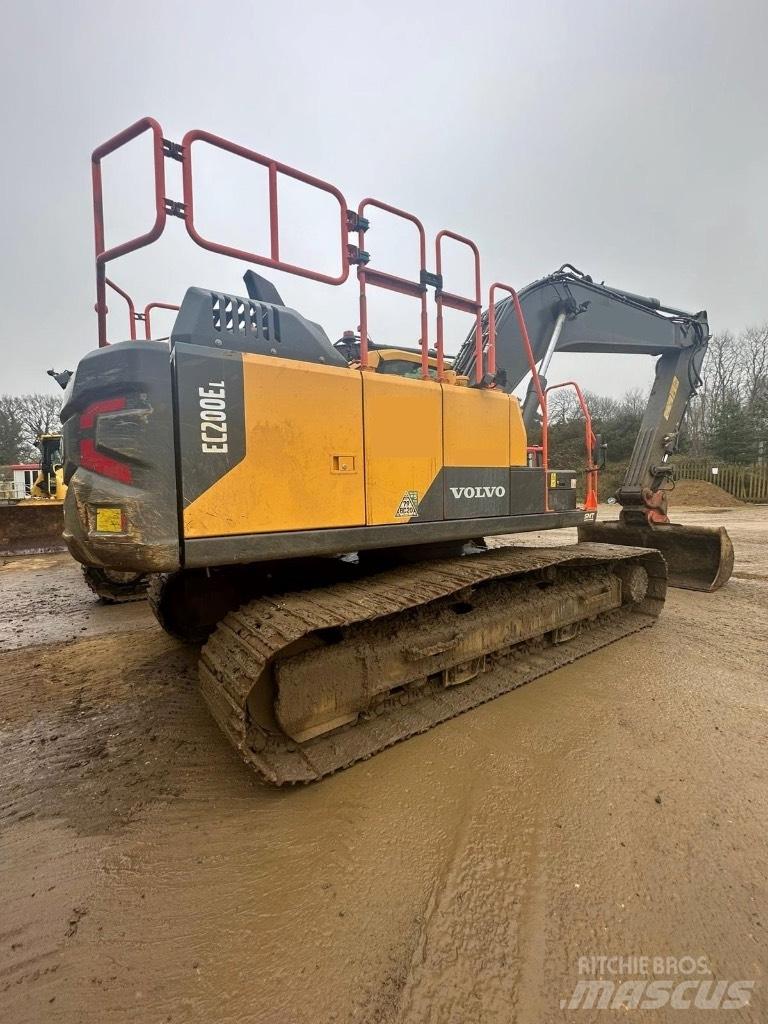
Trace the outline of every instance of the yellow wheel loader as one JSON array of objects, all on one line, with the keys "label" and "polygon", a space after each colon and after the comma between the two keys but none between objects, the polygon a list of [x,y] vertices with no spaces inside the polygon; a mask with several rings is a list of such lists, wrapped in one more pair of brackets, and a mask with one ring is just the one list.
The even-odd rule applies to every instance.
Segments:
[{"label": "yellow wheel loader", "polygon": [[[208,132],[190,131],[179,144],[165,138],[157,121],[146,117],[95,150],[93,160],[99,347],[82,358],[67,388],[63,410],[66,483],[65,536],[72,555],[87,566],[152,574],[149,600],[162,626],[177,637],[201,644],[200,689],[215,719],[246,761],[268,782],[279,784],[314,781],[654,623],[663,606],[667,584],[666,561],[645,535],[636,543],[589,543],[485,548],[482,538],[595,524],[599,446],[578,386],[585,422],[584,469],[551,466],[548,457],[547,401],[550,390],[539,371],[555,325],[573,322],[585,340],[600,335],[602,303],[612,303],[617,337],[629,321],[639,343],[664,345],[671,323],[680,366],[697,364],[708,335],[705,315],[669,314],[606,288],[579,312],[568,304],[578,277],[563,270],[519,292],[497,281],[484,293],[475,242],[449,230],[439,231],[430,245],[417,217],[370,197],[351,209],[339,188]],[[183,299],[168,342],[134,339],[108,344],[106,295],[108,263],[157,239],[175,216],[198,245],[244,262],[340,287],[354,270],[358,285],[357,327],[334,345],[322,327],[286,304],[273,282],[248,270],[244,296],[192,286]],[[203,145],[223,150],[267,169],[269,236],[263,249],[240,250],[203,235],[195,217],[194,155]],[[151,231],[108,248],[104,240],[102,159],[145,132],[153,142],[156,218]],[[279,182],[286,177],[316,191],[338,211],[337,264],[301,267],[286,256],[278,214]],[[374,287],[411,296],[418,315],[418,344],[409,352],[370,343],[368,299]],[[380,269],[373,254],[377,220],[397,216],[414,230],[414,267],[409,277]],[[674,435],[697,376],[680,371],[661,405],[663,425],[645,443],[643,459],[655,458],[657,438]],[[533,444],[514,388],[519,357],[529,374],[543,424]],[[465,312],[473,329],[455,361],[446,359],[445,312]],[[447,246],[465,248],[474,267],[468,287],[447,279],[442,270]],[[183,197],[166,197],[165,162],[181,162]],[[586,501],[577,505],[577,474],[586,476]]]},{"label": "yellow wheel loader", "polygon": [[61,454],[61,433],[39,435],[36,440],[41,455],[39,469],[30,489],[30,497],[19,503],[22,505],[44,501],[62,503],[66,494],[66,486],[63,480],[63,462]]}]

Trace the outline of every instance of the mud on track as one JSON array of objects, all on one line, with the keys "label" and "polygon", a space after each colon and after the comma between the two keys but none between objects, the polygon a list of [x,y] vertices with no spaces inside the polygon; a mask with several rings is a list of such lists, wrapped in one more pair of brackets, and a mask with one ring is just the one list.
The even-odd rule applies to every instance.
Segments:
[{"label": "mud on track", "polygon": [[738,558],[733,582],[714,596],[673,590],[659,625],[312,787],[276,792],[256,783],[213,725],[196,693],[195,654],[163,636],[143,604],[104,608],[96,604],[65,555],[18,559],[0,567],[0,858],[3,883],[0,922],[0,1022],[231,1022],[282,1024],[369,1022],[526,1022],[627,1020],[626,1013],[560,1010],[578,978],[579,955],[705,956],[717,978],[757,980],[753,1004],[738,1012],[706,1013],[706,1020],[764,1021],[768,1016],[768,783],[768,508],[676,514],[681,521],[728,526]]}]

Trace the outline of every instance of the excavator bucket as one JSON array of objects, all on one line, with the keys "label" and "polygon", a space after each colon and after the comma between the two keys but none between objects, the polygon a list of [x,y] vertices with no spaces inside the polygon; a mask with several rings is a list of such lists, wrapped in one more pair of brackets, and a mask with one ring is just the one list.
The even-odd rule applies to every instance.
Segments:
[{"label": "excavator bucket", "polygon": [[734,549],[727,531],[722,527],[713,528],[675,524],[652,526],[629,526],[617,521],[582,525],[578,529],[580,541],[653,548],[660,551],[668,566],[668,585],[677,588],[708,592],[716,591],[728,581],[732,573],[734,562]]}]

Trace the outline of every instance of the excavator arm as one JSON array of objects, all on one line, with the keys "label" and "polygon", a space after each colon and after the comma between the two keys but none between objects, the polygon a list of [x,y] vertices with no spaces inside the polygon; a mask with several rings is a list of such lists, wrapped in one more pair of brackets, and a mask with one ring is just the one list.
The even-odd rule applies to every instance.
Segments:
[{"label": "excavator arm", "polygon": [[[728,581],[733,567],[733,549],[725,529],[695,528],[671,524],[667,514],[667,495],[674,473],[669,459],[677,448],[680,430],[688,405],[701,382],[700,372],[710,336],[706,312],[690,313],[664,305],[658,300],[599,284],[567,263],[553,274],[532,283],[518,293],[541,383],[544,388],[552,357],[558,351],[658,355],[654,383],[623,482],[616,496],[622,507],[619,523],[593,523],[580,528],[580,539],[658,548],[667,560],[672,586],[711,591]],[[511,299],[504,299],[495,306],[497,383],[508,393],[518,388],[529,371]],[[474,333],[468,336],[453,365],[459,374],[474,373],[475,352]],[[539,409],[535,391],[530,385],[523,404],[523,416],[529,430],[535,424]]]}]

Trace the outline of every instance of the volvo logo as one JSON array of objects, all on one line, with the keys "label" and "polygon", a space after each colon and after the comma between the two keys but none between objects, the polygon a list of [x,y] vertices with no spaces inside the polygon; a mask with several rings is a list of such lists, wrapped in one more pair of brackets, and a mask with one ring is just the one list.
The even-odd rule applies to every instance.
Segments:
[{"label": "volvo logo", "polygon": [[466,499],[499,498],[504,497],[507,489],[503,486],[485,486],[472,486],[450,487],[450,491],[455,499]]}]

